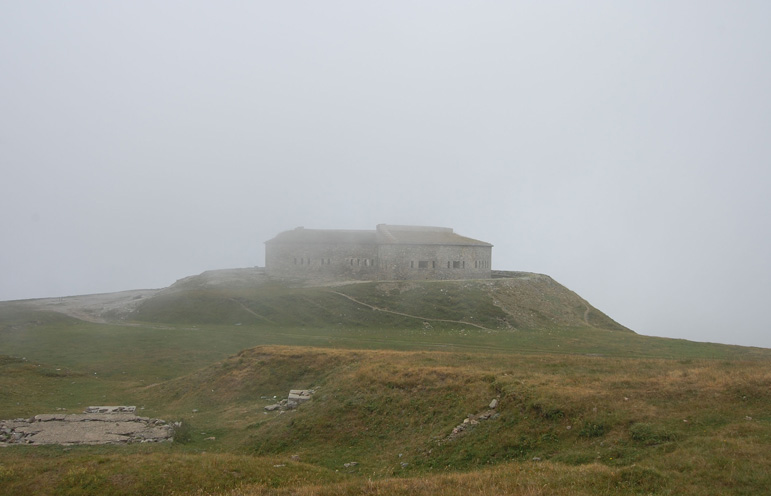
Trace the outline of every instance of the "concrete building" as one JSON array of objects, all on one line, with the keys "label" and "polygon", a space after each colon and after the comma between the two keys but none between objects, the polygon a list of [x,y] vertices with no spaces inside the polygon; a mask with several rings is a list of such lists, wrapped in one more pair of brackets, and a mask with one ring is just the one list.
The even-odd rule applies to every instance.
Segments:
[{"label": "concrete building", "polygon": [[491,244],[456,234],[451,228],[419,226],[405,226],[380,224],[375,230],[323,230],[298,228],[281,233],[266,243],[266,269],[269,276],[285,279],[340,280],[422,280],[445,279],[482,279],[491,277]]}]

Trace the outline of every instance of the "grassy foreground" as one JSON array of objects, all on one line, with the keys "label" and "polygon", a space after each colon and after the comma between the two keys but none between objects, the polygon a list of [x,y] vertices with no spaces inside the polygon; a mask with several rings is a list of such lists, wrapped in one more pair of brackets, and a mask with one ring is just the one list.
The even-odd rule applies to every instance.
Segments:
[{"label": "grassy foreground", "polygon": [[[269,299],[256,290],[200,291],[163,295],[137,313],[147,320],[95,325],[53,313],[32,312],[11,304],[0,305],[0,418],[28,417],[40,413],[77,412],[93,404],[135,404],[144,416],[183,421],[174,443],[115,446],[0,446],[0,495],[81,495],[446,494],[599,495],[624,494],[763,494],[771,483],[771,353],[767,350],[644,337],[634,334],[542,279],[537,287],[506,286],[503,291],[462,291],[448,282],[431,286],[359,285],[330,290],[276,290]],[[263,409],[295,388],[315,388],[314,398],[295,411],[266,413]],[[499,404],[487,420],[476,420],[495,398]],[[541,303],[527,294],[540,292],[557,304]],[[468,418],[467,429],[452,434]]]},{"label": "grassy foreground", "polygon": [[[756,494],[771,483],[771,374],[767,362],[612,358],[577,356],[345,350],[269,346],[249,349],[188,375],[155,384],[80,376],[48,377],[34,364],[5,358],[2,365],[2,399],[12,387],[41,388],[27,393],[36,404],[50,404],[51,390],[44,383],[83,377],[85,397],[69,392],[84,407],[99,392],[106,399],[129,397],[145,407],[143,415],[182,420],[185,429],[174,444],[88,447],[7,447],[0,450],[0,480],[5,494],[455,494],[465,493],[556,494]],[[296,411],[265,414],[261,408],[294,387],[316,387],[314,399]],[[485,411],[492,397],[498,399],[497,418],[482,421],[453,439],[452,432],[468,415]]]}]

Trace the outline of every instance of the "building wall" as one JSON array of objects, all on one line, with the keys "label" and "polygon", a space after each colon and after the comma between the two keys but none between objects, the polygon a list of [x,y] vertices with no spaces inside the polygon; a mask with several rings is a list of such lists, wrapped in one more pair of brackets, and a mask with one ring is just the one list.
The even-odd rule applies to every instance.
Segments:
[{"label": "building wall", "polygon": [[491,257],[492,247],[488,246],[423,245],[384,244],[379,246],[378,255],[379,266],[378,279],[387,280],[405,280],[482,279],[491,278]]},{"label": "building wall", "polygon": [[377,279],[377,245],[371,244],[328,244],[270,243],[266,246],[266,270],[271,277],[330,280],[338,280]]},{"label": "building wall", "polygon": [[485,279],[491,277],[491,246],[480,246],[393,244],[319,243],[286,243],[272,242],[266,244],[266,269],[269,276],[283,279],[340,280],[436,280],[459,279]]}]

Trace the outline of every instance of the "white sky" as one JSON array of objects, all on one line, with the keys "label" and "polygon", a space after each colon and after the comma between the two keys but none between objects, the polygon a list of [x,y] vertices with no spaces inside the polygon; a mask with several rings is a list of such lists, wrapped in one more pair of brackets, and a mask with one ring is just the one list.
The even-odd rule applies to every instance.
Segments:
[{"label": "white sky", "polygon": [[291,227],[371,229],[378,223],[440,225],[494,244],[494,268],[547,273],[623,324],[642,334],[771,347],[766,308],[771,300],[771,199],[771,1],[405,2],[0,1],[0,300],[69,295],[166,286],[180,278],[210,269],[264,265],[264,241]]}]

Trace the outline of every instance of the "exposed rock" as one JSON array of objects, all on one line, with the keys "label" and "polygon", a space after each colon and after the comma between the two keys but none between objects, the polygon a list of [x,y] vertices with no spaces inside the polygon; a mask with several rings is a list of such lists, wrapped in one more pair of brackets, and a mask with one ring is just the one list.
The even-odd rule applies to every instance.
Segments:
[{"label": "exposed rock", "polygon": [[310,400],[315,391],[311,390],[290,390],[289,395],[287,399],[287,404],[289,405],[293,404],[297,406],[302,403],[306,402]]},{"label": "exposed rock", "polygon": [[470,414],[464,419],[462,423],[456,426],[452,431],[442,442],[448,442],[453,440],[462,435],[467,431],[472,429],[482,421],[491,420],[498,418],[500,414],[491,409],[490,409],[477,414]]},{"label": "exposed rock", "polygon": [[498,401],[497,399],[493,399],[489,405],[489,408],[492,409],[496,409],[498,405]]},{"label": "exposed rock", "polygon": [[279,414],[289,410],[293,410],[301,404],[310,400],[315,391],[315,390],[310,389],[308,390],[290,390],[288,398],[282,400],[275,404],[266,406],[263,408],[267,411],[275,411],[279,410]]},{"label": "exposed rock", "polygon": [[[173,427],[162,420],[136,416],[132,413],[85,413],[83,414],[42,414],[30,419],[0,420],[0,444],[26,444],[33,445],[56,444],[66,445],[87,444],[107,444],[170,441],[173,435]],[[89,407],[88,411],[92,408],[106,408],[110,411],[119,412],[127,412],[126,407]]]},{"label": "exposed rock", "polygon": [[134,413],[136,410],[136,406],[88,406],[84,411],[84,413]]}]

